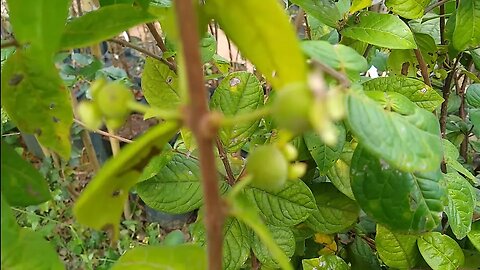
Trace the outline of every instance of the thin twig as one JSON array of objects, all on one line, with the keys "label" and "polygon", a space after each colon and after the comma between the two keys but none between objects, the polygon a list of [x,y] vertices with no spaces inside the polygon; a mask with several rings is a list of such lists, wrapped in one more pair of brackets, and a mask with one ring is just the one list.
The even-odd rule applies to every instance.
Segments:
[{"label": "thin twig", "polygon": [[437,7],[438,7],[452,0],[442,0],[429,6],[425,8],[424,14],[426,14],[431,11]]},{"label": "thin twig", "polygon": [[[104,136],[109,137],[111,137],[116,139],[119,141],[127,143],[132,143],[133,141],[119,136],[117,135],[112,134],[101,130],[92,130],[92,132],[97,133]],[[74,122],[86,128],[87,128],[86,124],[85,124],[79,120],[78,119],[74,119]]]},{"label": "thin twig", "polygon": [[448,100],[450,95],[450,91],[451,85],[454,75],[456,71],[456,67],[458,62],[462,55],[458,55],[452,67],[450,72],[447,76],[445,80],[445,82],[442,89],[442,93],[444,101],[441,106],[440,121],[440,129],[442,138],[445,138],[446,134],[446,122],[448,111]]},{"label": "thin twig", "polygon": [[[154,24],[152,23],[147,23],[146,25],[156,42],[157,45],[160,49],[163,55],[167,50],[162,38],[158,32]],[[166,60],[171,64],[171,70],[175,72],[177,70],[175,61],[172,57],[168,57]],[[173,66],[173,70],[172,68]]]},{"label": "thin twig", "polygon": [[314,60],[312,60],[313,63],[324,72],[336,79],[340,84],[346,88],[350,87],[351,84],[348,78],[342,73],[326,65],[321,62]]},{"label": "thin twig", "polygon": [[219,137],[217,136],[215,140],[219,155],[219,156],[221,160],[224,165],[227,176],[227,181],[230,186],[233,186],[235,183],[235,177],[231,168],[229,161],[222,143]]},{"label": "thin twig", "polygon": [[177,24],[179,27],[183,53],[185,61],[189,63],[185,68],[190,103],[188,108],[189,118],[187,122],[195,137],[198,145],[200,157],[200,165],[205,206],[205,220],[207,238],[208,264],[210,270],[222,270],[223,225],[225,215],[218,187],[218,182],[215,161],[213,141],[215,135],[210,133],[211,124],[208,120],[209,116],[206,91],[203,79],[203,73],[198,46],[199,40],[197,17],[193,7],[193,2],[189,0],[177,0],[175,3],[177,19]]},{"label": "thin twig", "polygon": [[414,49],[414,52],[417,60],[419,64],[422,77],[423,77],[424,83],[431,87],[432,86],[431,83],[429,76],[428,69],[427,65],[419,49]]},{"label": "thin twig", "polygon": [[20,132],[14,132],[16,133],[2,134],[1,137],[2,137],[17,136],[21,134]]},{"label": "thin twig", "polygon": [[440,35],[441,45],[445,45],[445,17],[443,16],[445,13],[445,9],[444,5],[443,0],[441,0],[438,2],[440,7],[440,11],[439,15],[441,16],[439,21],[440,25]]},{"label": "thin twig", "polygon": [[308,18],[307,14],[304,14],[305,25],[305,29],[306,33],[308,39],[311,40],[312,38],[311,33],[311,29],[309,25]]},{"label": "thin twig", "polygon": [[1,44],[1,49],[7,48],[10,47],[18,47],[21,45],[16,41],[18,40],[13,39],[11,40],[3,41]]}]

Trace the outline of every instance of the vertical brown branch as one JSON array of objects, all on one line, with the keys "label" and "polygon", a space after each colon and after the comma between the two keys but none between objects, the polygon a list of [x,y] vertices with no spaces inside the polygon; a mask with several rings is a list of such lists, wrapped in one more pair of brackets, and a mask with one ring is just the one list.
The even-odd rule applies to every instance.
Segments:
[{"label": "vertical brown branch", "polygon": [[431,86],[431,82],[429,77],[428,68],[421,53],[419,49],[414,49],[414,51],[416,58],[419,63],[420,70],[425,84],[426,84],[429,86]]},{"label": "vertical brown branch", "polygon": [[450,94],[450,90],[453,78],[456,71],[456,67],[460,58],[461,58],[461,55],[458,55],[450,71],[445,80],[445,82],[442,89],[442,93],[444,101],[441,106],[440,120],[440,129],[442,138],[445,138],[446,128],[446,120],[448,112],[448,101]]},{"label": "vertical brown branch", "polygon": [[[152,23],[147,23],[146,25],[153,37],[156,42],[157,45],[160,49],[162,53],[162,54],[167,51],[167,49],[164,43],[162,38],[158,32],[154,24]],[[167,61],[171,64],[169,66],[172,71],[176,72],[176,67],[175,60],[171,57],[169,57],[165,60]]]},{"label": "vertical brown branch", "polygon": [[198,144],[200,157],[200,166],[202,178],[202,185],[205,203],[205,221],[207,238],[208,261],[210,270],[222,270],[222,265],[223,223],[224,215],[218,187],[218,183],[214,157],[214,148],[213,143],[215,134],[206,131],[211,130],[209,119],[209,114],[207,104],[207,95],[203,80],[202,67],[198,48],[199,42],[199,35],[197,31],[197,16],[194,10],[193,1],[189,0],[175,0],[175,6],[181,41],[185,62],[185,69],[189,94],[189,102],[187,122],[193,133]]},{"label": "vertical brown branch", "polygon": [[[444,45],[445,43],[445,17],[443,16],[445,13],[445,8],[443,2],[440,6],[440,22],[439,20],[440,26],[440,36],[441,44]],[[441,2],[443,1],[439,0],[439,2]]]},{"label": "vertical brown branch", "polygon": [[221,141],[219,137],[217,136],[215,140],[219,155],[219,156],[221,160],[224,165],[227,176],[227,181],[230,186],[233,186],[235,183],[235,177],[232,170],[226,154],[226,152]]}]

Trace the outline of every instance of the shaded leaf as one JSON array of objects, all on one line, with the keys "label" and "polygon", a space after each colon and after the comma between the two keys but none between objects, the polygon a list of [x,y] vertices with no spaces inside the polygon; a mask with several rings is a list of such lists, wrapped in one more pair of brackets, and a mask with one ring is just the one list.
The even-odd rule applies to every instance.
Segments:
[{"label": "shaded leaf", "polygon": [[438,232],[429,232],[421,236],[417,241],[418,246],[421,253],[423,257],[430,267],[435,270],[452,269],[456,269],[464,264],[464,255],[461,249],[455,241],[449,237]]},{"label": "shaded leaf", "polygon": [[[344,148],[344,152],[340,156],[340,157],[335,163],[327,172],[326,174],[328,178],[338,190],[344,194],[348,197],[353,200],[355,199],[351,188],[350,169],[351,160],[353,153],[353,149],[349,146]],[[347,149],[345,152],[345,148]]]},{"label": "shaded leaf", "polygon": [[376,270],[381,270],[379,262],[377,258],[366,241],[361,238],[357,236],[353,242],[347,248],[347,252],[349,259],[351,263],[351,269],[354,270],[358,269],[359,270],[365,269]]},{"label": "shaded leaf", "polygon": [[[287,227],[280,227],[269,225],[268,228],[272,235],[272,237],[275,242],[285,254],[288,258],[289,257],[293,256],[295,249],[295,238],[293,233],[291,229]],[[276,268],[279,267],[278,263],[273,259],[271,255],[267,246],[261,242],[261,240],[258,235],[255,234],[253,240],[252,249],[255,254],[257,258],[263,265]]]},{"label": "shaded leaf", "polygon": [[480,251],[480,221],[477,221],[472,224],[472,226],[470,232],[467,233],[468,238],[478,251]]},{"label": "shaded leaf", "polygon": [[178,77],[168,66],[161,62],[152,58],[147,58],[144,68],[142,78],[142,92],[149,104],[160,109],[171,110],[178,108],[180,102],[179,85],[179,81]]},{"label": "shaded leaf", "polygon": [[464,1],[460,1],[458,5],[458,9],[456,11],[455,22],[455,26],[452,39],[454,48],[460,51],[465,49],[470,46],[478,46],[480,43],[480,0],[466,0]]},{"label": "shaded leaf", "polygon": [[305,133],[303,136],[306,145],[311,155],[315,161],[321,174],[325,174],[335,163],[339,158],[345,143],[346,133],[345,129],[343,125],[337,125],[337,129],[339,132],[337,138],[337,144],[334,146],[329,146],[324,143],[321,138],[320,135],[313,131]]},{"label": "shaded leaf", "polygon": [[375,242],[378,254],[384,263],[389,267],[401,269],[412,269],[417,263],[420,256],[417,246],[416,239],[417,241],[417,236],[413,235],[401,234],[394,232],[379,224],[377,224]]},{"label": "shaded leaf", "polygon": [[306,259],[302,260],[302,264],[303,270],[348,270],[350,269],[343,259],[335,255],[323,255],[318,258],[308,259]]},{"label": "shaded leaf", "polygon": [[290,1],[295,4],[296,4],[307,12],[307,13],[326,25],[334,28],[338,28],[338,21],[342,19],[342,15],[338,8],[333,0],[294,0]]},{"label": "shaded leaf", "polygon": [[470,84],[466,91],[466,98],[469,105],[475,108],[480,108],[480,84]]},{"label": "shaded leaf", "polygon": [[217,46],[215,38],[209,33],[205,36],[205,37],[200,40],[200,51],[202,63],[206,63],[212,60],[213,56],[216,52]]},{"label": "shaded leaf", "polygon": [[444,153],[444,160],[446,164],[458,172],[463,174],[464,176],[473,181],[476,179],[474,175],[464,167],[463,166],[459,161],[458,163],[459,152],[455,145],[454,145],[449,141],[443,138],[442,143],[443,141]]}]

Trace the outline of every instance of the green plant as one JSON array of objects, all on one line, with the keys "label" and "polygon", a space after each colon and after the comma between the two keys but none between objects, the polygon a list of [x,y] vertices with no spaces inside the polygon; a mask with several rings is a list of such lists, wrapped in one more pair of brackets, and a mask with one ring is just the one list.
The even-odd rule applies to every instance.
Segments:
[{"label": "green plant", "polygon": [[[4,44],[16,47],[14,54],[2,58],[2,107],[20,131],[34,134],[43,146],[59,154],[65,163],[71,158],[70,130],[73,119],[70,95],[54,64],[54,55],[59,51],[95,45],[137,24],[147,23],[162,51],[162,56],[148,54],[142,77],[142,90],[149,105],[137,103],[121,82],[109,82],[97,77],[90,88],[91,100],[81,103],[79,113],[92,129],[104,123],[114,132],[132,111],[160,119],[161,123],[152,128],[105,163],[75,202],[72,213],[78,223],[95,229],[108,231],[113,244],[121,238],[121,219],[132,188],[148,206],[169,213],[185,213],[200,208],[197,219],[190,229],[192,242],[163,247],[149,246],[132,248],[119,258],[112,269],[151,269],[155,268],[194,269],[349,269],[414,268],[451,269],[478,267],[480,245],[479,196],[480,78],[480,2],[476,0],[443,1],[411,0],[385,0],[386,10],[376,1],[287,0],[285,10],[275,0],[137,1],[102,1],[99,9],[66,22],[69,0],[37,1],[26,7],[26,1],[7,1],[15,39]],[[52,200],[51,190],[36,170],[2,142],[2,267],[63,268],[54,251],[44,239],[30,230],[18,226],[10,207],[29,206]],[[256,69],[256,74],[225,67],[225,60],[215,53],[215,26],[220,27]],[[306,40],[300,42],[287,16],[290,11],[296,16],[295,24]],[[205,89],[205,78],[216,87],[208,100]],[[45,247],[45,257],[21,259]],[[160,23],[165,41],[155,32],[154,20]],[[371,66],[388,76],[372,75]],[[44,9],[50,12],[49,19],[41,19]],[[93,80],[93,72],[87,72],[86,81]],[[240,156],[247,152],[246,163]],[[176,137],[173,146],[167,143]],[[296,14],[291,4],[298,6]]]}]

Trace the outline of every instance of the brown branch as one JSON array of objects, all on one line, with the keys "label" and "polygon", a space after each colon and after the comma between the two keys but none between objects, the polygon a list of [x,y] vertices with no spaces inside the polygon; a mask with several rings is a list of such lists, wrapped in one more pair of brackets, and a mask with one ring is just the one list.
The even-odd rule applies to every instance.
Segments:
[{"label": "brown branch", "polygon": [[[456,85],[458,93],[459,96],[461,101],[459,109],[459,115],[465,122],[466,118],[465,97],[466,92],[465,90],[469,80],[468,76],[465,73],[463,76],[463,81],[461,86],[459,88],[459,82],[460,76],[457,76]],[[464,138],[460,146],[460,154],[464,159],[467,163],[468,157],[468,149],[469,141],[468,143],[469,137],[469,133],[470,132],[466,133]],[[471,61],[470,62],[467,66],[468,69],[470,69],[472,64]]]},{"label": "brown branch", "polygon": [[347,78],[345,74],[342,73],[321,62],[314,60],[312,60],[313,64],[322,70],[324,72],[336,79],[340,84],[346,88],[350,87],[351,84],[349,79]]},{"label": "brown branch", "polygon": [[177,20],[177,24],[179,27],[183,53],[185,60],[188,64],[185,67],[190,103],[188,109],[189,116],[187,122],[195,137],[198,144],[200,159],[200,166],[202,178],[202,185],[205,203],[205,221],[207,237],[208,262],[210,270],[222,270],[222,264],[223,228],[224,216],[223,205],[220,196],[216,171],[213,141],[215,135],[208,132],[210,125],[206,91],[203,79],[202,65],[198,48],[199,40],[199,35],[197,31],[197,17],[193,6],[193,2],[189,0],[176,0],[175,5]]},{"label": "brown branch", "polygon": [[311,29],[309,25],[307,16],[305,13],[304,17],[305,23],[305,28],[306,34],[309,40],[313,39],[312,38],[311,33]]},{"label": "brown branch", "polygon": [[440,3],[443,1],[441,0],[438,2],[440,7],[440,11],[439,15],[441,16],[440,19],[439,24],[440,22],[440,35],[441,45],[445,45],[445,18],[443,15],[445,14],[445,10],[444,3]]},{"label": "brown branch", "polygon": [[[166,52],[167,50],[162,38],[158,32],[154,24],[152,23],[147,23],[146,25],[156,42],[157,46],[159,47],[162,52],[162,54]],[[177,71],[175,60],[171,57],[169,57],[165,60],[168,61],[173,68],[172,71],[176,72],[176,69]]]},{"label": "brown branch", "polygon": [[444,101],[441,106],[440,120],[440,129],[442,138],[445,138],[446,132],[446,122],[448,111],[448,100],[450,95],[450,91],[451,85],[454,75],[456,71],[456,67],[458,62],[462,55],[458,55],[454,63],[450,72],[447,76],[445,80],[445,82],[442,89],[442,93]]},{"label": "brown branch", "polygon": [[426,84],[431,87],[432,86],[431,83],[429,76],[428,69],[427,65],[419,49],[414,49],[414,52],[417,60],[419,64],[421,73],[425,84]]},{"label": "brown branch", "polygon": [[441,0],[439,1],[438,2],[431,5],[425,8],[424,14],[425,14],[431,11],[437,7],[438,7],[452,0]]},{"label": "brown branch", "polygon": [[[119,141],[127,143],[132,143],[133,141],[116,135],[100,130],[92,130],[92,132],[97,133],[101,135],[103,135],[107,137],[111,137],[116,139]],[[86,128],[87,128],[86,124],[85,124],[79,120],[78,119],[74,119],[74,122]]]},{"label": "brown branch", "polygon": [[1,49],[7,48],[10,47],[17,47],[17,48],[21,45],[16,41],[18,40],[13,39],[12,40],[2,41],[1,45]]},{"label": "brown branch", "polygon": [[217,136],[215,140],[219,155],[219,156],[221,160],[224,165],[226,171],[227,177],[227,181],[230,186],[233,186],[235,183],[235,177],[231,168],[229,161],[222,143],[219,137]]}]

